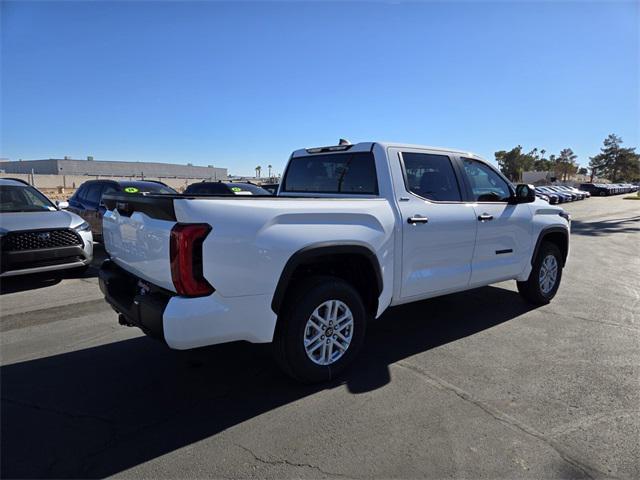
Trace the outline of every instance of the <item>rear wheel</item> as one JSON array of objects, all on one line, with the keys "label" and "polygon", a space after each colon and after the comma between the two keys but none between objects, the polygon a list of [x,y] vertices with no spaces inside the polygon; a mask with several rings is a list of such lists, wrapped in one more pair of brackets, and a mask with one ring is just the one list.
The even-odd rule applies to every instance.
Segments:
[{"label": "rear wheel", "polygon": [[550,242],[543,242],[540,247],[536,257],[534,260],[532,270],[527,281],[521,282],[517,282],[517,286],[520,293],[527,301],[535,305],[540,305],[547,304],[556,294],[560,284],[562,273],[562,255],[558,246]]},{"label": "rear wheel", "polygon": [[350,284],[339,278],[326,276],[317,276],[304,281],[289,296],[279,319],[274,340],[274,352],[278,363],[285,372],[301,382],[310,383],[322,382],[332,379],[348,366],[357,355],[363,344],[366,324],[366,312],[360,295]]}]

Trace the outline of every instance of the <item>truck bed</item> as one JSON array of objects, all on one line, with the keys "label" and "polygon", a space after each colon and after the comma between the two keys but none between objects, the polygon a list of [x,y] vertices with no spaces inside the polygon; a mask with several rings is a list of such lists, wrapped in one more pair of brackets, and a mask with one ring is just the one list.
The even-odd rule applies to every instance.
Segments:
[{"label": "truck bed", "polygon": [[296,196],[230,196],[157,194],[147,195],[115,193],[105,195],[104,202],[107,208],[103,222],[105,248],[114,262],[135,275],[167,290],[174,291],[170,263],[170,243],[171,231],[177,223],[201,223],[210,225],[211,231],[204,241],[202,248],[204,276],[221,295],[231,296],[271,294],[286,262],[291,255],[307,245],[326,242],[368,245],[374,251],[389,243],[394,227],[394,213],[387,199],[351,196],[347,198]]}]

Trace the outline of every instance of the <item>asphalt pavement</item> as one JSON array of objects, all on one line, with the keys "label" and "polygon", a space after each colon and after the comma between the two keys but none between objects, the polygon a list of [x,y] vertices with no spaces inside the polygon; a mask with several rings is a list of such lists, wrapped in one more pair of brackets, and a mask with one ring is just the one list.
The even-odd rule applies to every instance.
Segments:
[{"label": "asphalt pavement", "polygon": [[640,478],[640,201],[612,197],[590,199],[565,206],[574,216],[570,258],[557,296],[550,305],[534,309],[519,298],[513,281],[391,309],[370,326],[364,352],[345,376],[325,386],[300,386],[283,375],[272,361],[268,346],[236,343],[187,352],[174,352],[132,328],[118,326],[116,314],[102,301],[94,267],[81,278],[33,277],[3,281],[0,299],[1,477],[257,478]]}]

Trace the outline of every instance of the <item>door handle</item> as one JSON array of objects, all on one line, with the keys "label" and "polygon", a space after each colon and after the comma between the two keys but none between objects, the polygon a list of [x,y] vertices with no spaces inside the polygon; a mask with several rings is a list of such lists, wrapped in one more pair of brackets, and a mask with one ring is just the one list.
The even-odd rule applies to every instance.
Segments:
[{"label": "door handle", "polygon": [[483,213],[477,217],[479,221],[483,221],[481,222],[493,220],[494,216],[486,213]]},{"label": "door handle", "polygon": [[414,225],[419,223],[422,224],[428,223],[428,217],[427,217],[420,215],[415,215],[413,216],[408,218],[407,221],[410,224]]}]

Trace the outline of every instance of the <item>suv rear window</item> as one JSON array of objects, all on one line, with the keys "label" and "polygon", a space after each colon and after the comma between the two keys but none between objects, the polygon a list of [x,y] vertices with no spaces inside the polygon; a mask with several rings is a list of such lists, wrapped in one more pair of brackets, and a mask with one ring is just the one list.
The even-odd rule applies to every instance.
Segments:
[{"label": "suv rear window", "polygon": [[[129,193],[152,193],[169,194],[173,194],[178,193],[173,189],[165,185],[160,183],[148,182],[121,182],[120,185],[125,192]],[[133,191],[127,192],[126,188],[137,189],[135,192]]]},{"label": "suv rear window", "polygon": [[358,152],[354,153],[347,153],[303,156],[291,158],[283,182],[281,192],[303,193],[350,194],[359,194],[378,195],[377,179],[373,154],[369,152]]},{"label": "suv rear window", "polygon": [[235,183],[207,182],[203,182],[189,185],[183,193],[188,194],[226,195],[230,196],[235,195],[241,196],[243,195],[266,196],[271,196],[271,193],[264,189],[256,185],[244,183]]}]

